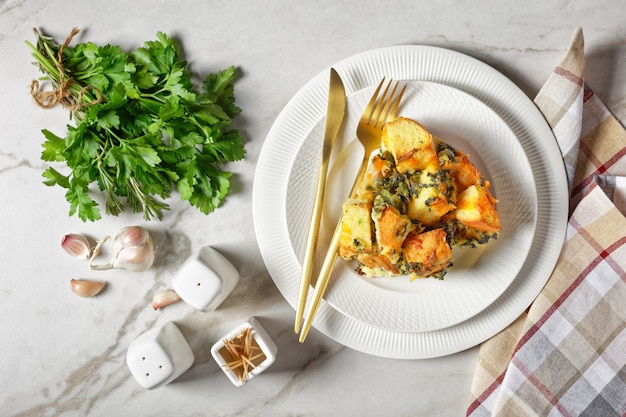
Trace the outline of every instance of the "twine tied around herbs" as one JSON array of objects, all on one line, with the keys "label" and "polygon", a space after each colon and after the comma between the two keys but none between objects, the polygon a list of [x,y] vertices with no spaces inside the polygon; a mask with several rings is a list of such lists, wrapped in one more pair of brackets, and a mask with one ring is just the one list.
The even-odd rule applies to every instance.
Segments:
[{"label": "twine tied around herbs", "polygon": [[[30,88],[31,94],[37,105],[45,109],[49,109],[60,103],[65,108],[72,112],[80,111],[84,107],[94,105],[99,103],[103,100],[102,92],[97,88],[93,86],[85,86],[81,88],[76,97],[73,96],[70,87],[74,81],[71,77],[66,79],[65,69],[63,65],[63,51],[69,44],[75,35],[79,33],[78,28],[73,28],[63,44],[60,47],[57,53],[56,67],[59,73],[58,85],[52,90],[40,90],[40,85],[38,80],[32,80]],[[87,102],[83,102],[84,94],[91,89],[96,92],[96,99]],[[36,36],[39,36],[38,30],[34,29]]]}]

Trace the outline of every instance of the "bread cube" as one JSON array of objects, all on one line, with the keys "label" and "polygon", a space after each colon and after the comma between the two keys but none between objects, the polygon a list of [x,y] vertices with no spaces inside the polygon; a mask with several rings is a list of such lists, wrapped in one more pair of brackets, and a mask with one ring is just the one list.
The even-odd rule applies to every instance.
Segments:
[{"label": "bread cube", "polygon": [[446,239],[446,232],[441,228],[419,233],[413,233],[408,236],[403,245],[405,260],[410,264],[410,268],[414,275],[421,277],[430,276],[440,271],[448,269],[452,264],[452,251]]},{"label": "bread cube", "polygon": [[381,139],[382,147],[390,152],[393,156],[396,162],[396,169],[401,173],[409,171],[420,170],[437,171],[439,168],[439,161],[433,137],[423,126],[410,119],[399,117],[385,124]]},{"label": "bread cube", "polygon": [[455,209],[455,205],[448,196],[455,193],[454,187],[450,182],[452,181],[450,177],[442,178],[441,175],[437,178],[424,170],[419,177],[419,190],[417,195],[412,195],[408,205],[407,214],[411,219],[419,221],[422,225],[431,226],[439,222],[444,215]]},{"label": "bread cube", "polygon": [[356,258],[359,263],[358,272],[367,276],[374,277],[387,277],[396,276],[400,274],[397,264],[393,263],[387,256],[384,256],[379,253],[361,253],[356,256]]},{"label": "bread cube", "polygon": [[397,209],[391,206],[387,206],[376,216],[374,216],[374,221],[376,233],[376,240],[380,248],[381,255],[388,257],[393,262],[397,261],[402,251],[402,245],[408,233],[412,231],[414,227],[411,221],[406,215],[402,215]]},{"label": "bread cube", "polygon": [[481,179],[481,174],[474,164],[469,161],[469,155],[468,155],[456,150],[450,158],[447,154],[440,155],[441,168],[449,171],[450,175],[455,179],[457,190],[458,192],[462,192],[470,186],[478,183]]},{"label": "bread cube", "polygon": [[482,181],[477,184],[471,186],[462,192],[458,194],[457,201],[456,218],[463,224],[482,231],[491,232],[496,232],[500,230],[500,221],[495,206],[496,201],[488,190],[489,185],[489,181]]},{"label": "bread cube", "polygon": [[342,209],[341,230],[339,254],[343,259],[349,259],[358,253],[371,250],[373,243],[373,227],[371,219],[372,202],[368,200],[354,199],[350,199],[343,204]]}]

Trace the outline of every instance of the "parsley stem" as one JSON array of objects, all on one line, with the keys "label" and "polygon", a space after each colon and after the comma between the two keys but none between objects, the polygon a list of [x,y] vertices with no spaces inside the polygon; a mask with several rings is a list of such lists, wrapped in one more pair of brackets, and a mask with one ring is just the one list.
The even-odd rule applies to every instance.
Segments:
[{"label": "parsley stem", "polygon": [[32,51],[32,56],[36,59],[38,64],[44,69],[46,74],[53,77],[58,80],[59,76],[58,70],[54,64],[39,50],[33,45],[29,41],[24,42],[29,46]]},{"label": "parsley stem", "polygon": [[148,93],[141,93],[138,99],[142,102],[153,104],[157,104],[161,105],[161,104],[165,103],[165,100],[160,98],[155,94],[157,93],[146,94]]}]

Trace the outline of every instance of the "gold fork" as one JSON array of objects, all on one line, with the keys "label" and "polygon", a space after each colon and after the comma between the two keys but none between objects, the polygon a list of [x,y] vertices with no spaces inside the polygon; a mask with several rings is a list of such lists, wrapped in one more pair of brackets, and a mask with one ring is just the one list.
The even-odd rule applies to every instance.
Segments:
[{"label": "gold fork", "polygon": [[[352,197],[365,172],[372,153],[380,147],[380,141],[384,124],[396,117],[400,102],[406,88],[405,84],[397,95],[396,94],[399,82],[395,83],[391,92],[389,91],[392,84],[391,79],[379,99],[379,93],[385,82],[383,78],[374,93],[358,123],[357,130],[357,136],[364,148],[364,155],[350,193]],[[331,272],[335,262],[339,245],[341,233],[341,217],[334,232],[317,280],[315,286],[312,302],[299,337],[300,344],[305,341],[327,286]]]}]

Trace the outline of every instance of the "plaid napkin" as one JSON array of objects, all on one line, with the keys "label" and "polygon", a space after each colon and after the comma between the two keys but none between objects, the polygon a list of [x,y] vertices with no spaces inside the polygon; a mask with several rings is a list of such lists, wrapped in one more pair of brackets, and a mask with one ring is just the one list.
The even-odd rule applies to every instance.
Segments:
[{"label": "plaid napkin", "polygon": [[570,214],[565,243],[553,273],[545,287],[526,312],[507,328],[481,346],[467,416],[626,416],[626,216],[626,178],[618,175],[626,175],[626,130],[584,83],[584,43],[582,29],[576,29],[567,54],[551,75],[535,100],[553,129],[564,158],[570,190]]}]

